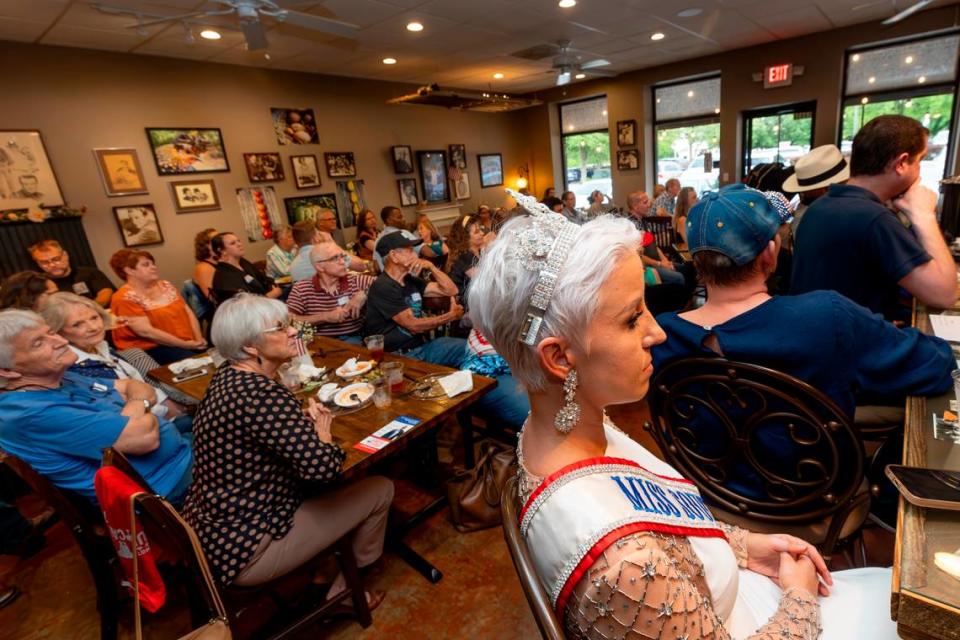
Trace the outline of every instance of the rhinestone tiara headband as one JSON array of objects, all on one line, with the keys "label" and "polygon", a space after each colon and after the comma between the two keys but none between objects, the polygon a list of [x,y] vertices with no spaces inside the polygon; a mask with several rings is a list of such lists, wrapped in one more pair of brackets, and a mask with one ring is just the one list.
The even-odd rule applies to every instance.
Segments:
[{"label": "rhinestone tiara headband", "polygon": [[507,193],[529,213],[533,224],[517,234],[516,242],[512,248],[511,254],[527,271],[539,271],[538,279],[528,305],[525,318],[517,340],[532,347],[536,345],[538,336],[560,272],[572,246],[581,233],[581,227],[569,221],[563,215],[555,213],[532,197],[507,189]]}]

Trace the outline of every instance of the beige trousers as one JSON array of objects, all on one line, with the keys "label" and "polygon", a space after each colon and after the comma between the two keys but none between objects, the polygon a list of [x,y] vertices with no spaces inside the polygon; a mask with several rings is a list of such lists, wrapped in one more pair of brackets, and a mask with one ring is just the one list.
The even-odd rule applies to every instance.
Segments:
[{"label": "beige trousers", "polygon": [[250,561],[233,583],[240,586],[252,586],[267,582],[285,574],[307,562],[348,532],[355,529],[352,540],[353,551],[359,568],[371,564],[382,554],[389,507],[393,499],[394,489],[391,481],[378,475],[354,481],[343,487],[306,500],[294,514],[292,527],[283,538],[274,540],[269,534],[265,535]]}]

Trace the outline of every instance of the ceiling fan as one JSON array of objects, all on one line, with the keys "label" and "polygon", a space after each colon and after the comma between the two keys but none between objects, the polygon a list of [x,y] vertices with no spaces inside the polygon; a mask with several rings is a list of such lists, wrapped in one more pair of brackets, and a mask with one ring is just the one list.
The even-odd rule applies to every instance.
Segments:
[{"label": "ceiling fan", "polygon": [[216,4],[223,5],[222,9],[211,9],[170,16],[144,12],[133,8],[93,3],[89,5],[100,12],[118,15],[130,15],[136,17],[137,23],[129,26],[141,32],[147,27],[158,24],[179,22],[184,25],[201,23],[205,18],[235,14],[246,41],[248,50],[254,51],[266,48],[268,44],[262,17],[268,17],[274,20],[325,33],[350,38],[355,37],[359,27],[351,23],[283,8],[272,0],[210,0]]},{"label": "ceiling fan", "polygon": [[573,78],[580,73],[597,77],[614,77],[615,73],[597,70],[601,67],[608,66],[610,62],[601,58],[584,61],[582,56],[574,54],[576,50],[571,48],[571,42],[567,40],[561,40],[556,43],[558,53],[552,60],[550,73],[557,72],[555,86],[563,86],[570,83]]},{"label": "ceiling fan", "polygon": [[[880,23],[886,26],[895,24],[903,20],[933,3],[936,0],[917,0],[914,4],[884,20]],[[851,7],[851,11],[858,11],[875,5],[884,3],[887,0],[876,0]],[[893,10],[896,11],[897,5],[897,0],[890,0]]]}]

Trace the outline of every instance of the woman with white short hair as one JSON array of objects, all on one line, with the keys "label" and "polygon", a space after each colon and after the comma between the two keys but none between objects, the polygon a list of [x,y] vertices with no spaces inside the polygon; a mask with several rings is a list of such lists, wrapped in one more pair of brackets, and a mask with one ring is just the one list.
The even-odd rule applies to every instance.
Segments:
[{"label": "woman with white short hair", "polygon": [[[348,532],[353,531],[352,546],[359,567],[373,563],[382,553],[388,511],[393,495],[393,484],[383,477],[369,476],[321,493],[310,493],[315,484],[336,482],[346,454],[331,438],[332,414],[310,397],[305,406],[277,380],[277,369],[297,354],[297,330],[291,326],[286,306],[281,301],[242,292],[220,305],[212,321],[212,341],[227,362],[218,369],[200,404],[194,423],[195,477],[184,508],[184,517],[195,529],[216,576],[222,584],[255,585],[273,580],[304,564]],[[342,574],[336,578],[328,594],[330,599],[346,588]],[[372,609],[382,600],[383,593],[367,594]]]},{"label": "woman with white short hair", "polygon": [[824,638],[896,638],[894,623],[877,614],[889,597],[889,570],[864,568],[831,576],[814,546],[788,534],[764,535],[716,522],[694,485],[614,426],[603,411],[606,406],[641,401],[653,374],[651,348],[666,338],[645,305],[639,231],[628,221],[604,215],[579,227],[526,196],[511,193],[532,215],[510,220],[481,258],[470,292],[472,318],[528,391],[531,410],[518,442],[520,513],[520,529],[568,637],[817,639],[823,626]]}]

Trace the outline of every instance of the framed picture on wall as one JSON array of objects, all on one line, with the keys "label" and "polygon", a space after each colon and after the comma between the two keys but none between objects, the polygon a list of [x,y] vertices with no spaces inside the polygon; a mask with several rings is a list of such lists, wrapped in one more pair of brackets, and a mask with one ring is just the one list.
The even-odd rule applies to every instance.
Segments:
[{"label": "framed picture on wall", "polygon": [[325,161],[327,168],[328,176],[332,178],[345,177],[355,177],[357,172],[353,152],[330,152],[324,154]]},{"label": "framed picture on wall", "polygon": [[282,145],[299,144],[318,144],[319,140],[317,132],[316,119],[313,109],[307,108],[271,108],[273,124],[278,144]]},{"label": "framed picture on wall", "polygon": [[175,181],[170,183],[174,196],[174,201],[176,212],[181,213],[216,210],[221,208],[215,184],[213,179],[205,179],[203,180]]},{"label": "framed picture on wall", "polygon": [[636,121],[631,119],[632,120],[617,121],[617,136],[618,146],[623,147],[630,147],[636,145]]},{"label": "framed picture on wall", "polygon": [[291,156],[291,161],[296,187],[299,189],[305,189],[319,187],[321,183],[316,155],[299,155]]},{"label": "framed picture on wall", "polygon": [[467,169],[467,158],[464,144],[450,144],[448,148],[450,156],[450,165],[456,167],[462,171]]},{"label": "framed picture on wall", "polygon": [[106,193],[110,197],[143,194],[148,193],[142,169],[135,149],[131,148],[98,148],[93,150]]},{"label": "framed picture on wall", "polygon": [[279,153],[268,152],[266,153],[243,153],[244,162],[250,182],[256,183],[282,181],[285,177],[281,157]]},{"label": "framed picture on wall", "polygon": [[457,200],[465,200],[471,197],[469,180],[467,172],[463,171],[462,170],[456,178],[452,180],[453,184],[454,195]]},{"label": "framed picture on wall", "polygon": [[205,172],[213,172],[230,171],[220,128],[145,128],[159,175],[178,175]]},{"label": "framed picture on wall", "polygon": [[498,186],[503,185],[504,179],[503,179],[502,156],[498,152],[497,154],[478,154],[478,160],[480,176],[480,184],[482,188]]},{"label": "framed picture on wall", "polygon": [[338,208],[333,211],[338,214],[338,226],[342,228],[353,227],[357,225],[357,220],[366,207],[365,188],[364,180],[353,180],[337,181],[335,187]]},{"label": "framed picture on wall", "polygon": [[409,174],[414,172],[413,157],[411,147],[406,145],[400,145],[391,147],[394,170],[395,174]]},{"label": "framed picture on wall", "polygon": [[419,204],[416,182],[415,178],[404,178],[397,181],[400,198],[401,206],[411,206]]},{"label": "framed picture on wall", "polygon": [[617,168],[621,171],[628,171],[639,170],[640,166],[640,162],[639,151],[636,149],[617,150]]},{"label": "framed picture on wall", "polygon": [[0,148],[0,209],[10,209],[36,207],[57,207],[65,204],[61,190],[46,151],[40,132],[36,130],[2,130],[0,134],[1,143]]},{"label": "framed picture on wall", "polygon": [[[315,222],[319,212],[324,209],[328,209],[337,214],[337,201],[335,193],[285,198],[284,203],[288,220],[290,225],[305,221]],[[340,227],[339,216],[336,216],[338,221],[337,226]]]},{"label": "framed picture on wall", "polygon": [[447,164],[447,153],[442,150],[426,150],[417,152],[417,160],[420,171],[421,183],[421,188],[424,203],[446,202],[450,199],[448,183]]},{"label": "framed picture on wall", "polygon": [[125,247],[135,247],[163,243],[163,237],[153,203],[112,207]]}]

